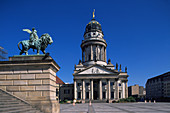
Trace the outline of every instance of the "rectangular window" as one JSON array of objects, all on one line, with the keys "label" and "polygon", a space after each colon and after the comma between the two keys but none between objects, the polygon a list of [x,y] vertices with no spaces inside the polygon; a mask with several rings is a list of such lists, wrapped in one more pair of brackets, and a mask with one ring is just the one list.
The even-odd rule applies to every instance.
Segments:
[{"label": "rectangular window", "polygon": [[114,99],[114,92],[111,92],[111,98]]},{"label": "rectangular window", "polygon": [[103,92],[103,99],[107,98],[106,97],[106,92]]},{"label": "rectangular window", "polygon": [[81,83],[77,83],[77,86],[81,86]]},{"label": "rectangular window", "polygon": [[86,86],[89,86],[89,83],[86,83]]},{"label": "rectangular window", "polygon": [[114,84],[114,82],[110,82],[110,86],[113,86]]},{"label": "rectangular window", "polygon": [[57,88],[56,90],[56,96],[60,95],[59,94],[59,90]]},{"label": "rectangular window", "polygon": [[102,86],[105,86],[106,84],[106,82],[102,82]]},{"label": "rectangular window", "polygon": [[121,92],[119,92],[119,98],[121,98]]},{"label": "rectangular window", "polygon": [[89,92],[86,92],[86,99],[89,99]]},{"label": "rectangular window", "polygon": [[78,92],[78,99],[81,99],[81,92]]},{"label": "rectangular window", "polygon": [[64,94],[70,94],[70,90],[69,89],[65,89],[64,92]]}]

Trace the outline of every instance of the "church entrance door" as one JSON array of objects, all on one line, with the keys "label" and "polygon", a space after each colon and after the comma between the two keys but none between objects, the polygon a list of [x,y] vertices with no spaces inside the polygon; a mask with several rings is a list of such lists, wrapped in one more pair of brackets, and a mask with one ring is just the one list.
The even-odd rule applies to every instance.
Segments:
[{"label": "church entrance door", "polygon": [[93,91],[94,96],[94,100],[98,100],[99,98],[99,80],[94,80],[93,89],[94,87],[94,93]]}]

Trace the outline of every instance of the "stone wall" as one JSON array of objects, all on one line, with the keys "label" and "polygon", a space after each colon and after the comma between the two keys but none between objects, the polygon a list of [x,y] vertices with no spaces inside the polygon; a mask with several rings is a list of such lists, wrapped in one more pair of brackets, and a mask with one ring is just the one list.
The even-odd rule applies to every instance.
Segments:
[{"label": "stone wall", "polygon": [[28,102],[32,105],[35,106],[45,112],[51,113],[55,112],[55,113],[59,112],[59,104],[57,100],[56,102],[56,73],[59,69],[60,68],[56,63],[50,56],[45,59],[45,55],[35,55],[33,56],[14,56],[9,58],[9,61],[6,61],[0,62],[0,88],[1,88],[15,95]]}]

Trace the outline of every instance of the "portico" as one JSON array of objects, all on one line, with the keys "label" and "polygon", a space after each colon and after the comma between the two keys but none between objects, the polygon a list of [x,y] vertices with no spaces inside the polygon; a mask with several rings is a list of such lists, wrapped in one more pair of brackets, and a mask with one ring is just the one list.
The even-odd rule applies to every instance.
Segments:
[{"label": "portico", "polygon": [[[86,79],[82,79],[84,80],[74,80],[75,85],[76,83],[80,85],[81,86],[77,86],[77,90],[75,92],[75,99],[78,100],[118,100],[120,98],[127,98],[127,94],[125,97],[125,92],[127,92],[127,89],[125,84],[127,84],[127,82],[123,83],[122,82],[122,86],[118,86],[120,85],[116,82],[109,82],[112,81],[116,81],[113,79],[108,79],[110,80],[102,79],[104,80],[98,79],[90,79],[92,80]],[[115,89],[118,89],[119,87],[119,92]],[[75,90],[76,88],[76,84],[74,88]],[[94,85],[93,83],[94,81]]]},{"label": "portico", "polygon": [[[113,100],[117,100],[120,98],[127,98],[127,78],[123,78],[123,76],[127,77],[127,73],[123,72],[122,71],[120,76],[119,74],[121,73],[116,70],[112,70],[106,69],[101,66],[96,64],[97,65],[90,66],[88,69],[86,68],[83,70],[75,74],[73,74],[74,76],[74,98],[77,100],[108,100],[106,101]],[[89,70],[93,71],[91,70],[98,70],[98,74],[97,72],[95,73],[88,73],[90,72]],[[121,78],[118,78],[119,77]]]}]

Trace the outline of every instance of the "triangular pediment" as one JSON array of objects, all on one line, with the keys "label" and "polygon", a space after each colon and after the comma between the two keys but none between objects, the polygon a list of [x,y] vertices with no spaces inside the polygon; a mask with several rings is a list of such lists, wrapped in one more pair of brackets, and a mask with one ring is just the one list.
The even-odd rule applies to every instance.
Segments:
[{"label": "triangular pediment", "polygon": [[90,66],[85,69],[78,72],[77,74],[114,74],[119,73],[114,71],[115,70],[108,69],[105,67],[98,65],[92,65],[94,66]]}]

